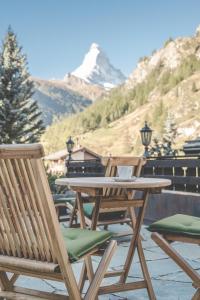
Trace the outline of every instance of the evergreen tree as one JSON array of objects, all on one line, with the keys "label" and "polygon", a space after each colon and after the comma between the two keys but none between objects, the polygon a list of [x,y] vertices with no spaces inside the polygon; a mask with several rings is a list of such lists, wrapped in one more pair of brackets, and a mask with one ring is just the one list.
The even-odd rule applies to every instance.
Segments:
[{"label": "evergreen tree", "polygon": [[163,142],[168,143],[173,144],[177,135],[177,126],[176,124],[173,116],[171,112],[170,114],[168,111],[167,120],[166,118],[164,129]]},{"label": "evergreen tree", "polygon": [[41,119],[41,113],[38,108],[37,102],[32,100],[34,84],[30,79],[30,76],[28,72],[26,56],[22,53],[22,49],[18,44],[17,38],[10,26],[3,42],[2,49],[0,56],[0,143],[28,143],[37,142],[44,129],[43,123]]}]

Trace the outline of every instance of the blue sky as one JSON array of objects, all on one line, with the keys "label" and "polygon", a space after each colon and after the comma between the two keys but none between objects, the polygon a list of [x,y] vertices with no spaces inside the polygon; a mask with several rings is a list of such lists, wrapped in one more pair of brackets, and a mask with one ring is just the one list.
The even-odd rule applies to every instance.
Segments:
[{"label": "blue sky", "polygon": [[133,70],[137,63],[138,59],[142,56],[151,54],[152,50],[160,48],[169,37],[194,35],[196,27],[200,24],[200,0],[194,0],[89,0],[0,0],[0,39],[2,40],[9,24],[10,24],[18,36],[19,41],[28,57],[29,67],[30,73],[34,76],[44,78],[62,78],[66,73],[75,69],[81,62],[91,43],[96,42],[104,49],[114,66],[118,67],[127,75]]}]

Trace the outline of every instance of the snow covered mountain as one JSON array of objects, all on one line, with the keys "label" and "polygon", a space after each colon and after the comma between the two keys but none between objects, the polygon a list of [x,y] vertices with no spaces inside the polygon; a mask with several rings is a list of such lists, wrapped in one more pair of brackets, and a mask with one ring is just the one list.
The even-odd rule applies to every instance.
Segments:
[{"label": "snow covered mountain", "polygon": [[[93,43],[90,48],[88,53],[85,56],[82,64],[76,69],[71,73],[72,75],[82,79],[86,82],[92,84],[98,85],[104,87],[105,89],[109,89],[123,83],[126,79],[126,78],[120,70],[115,68],[110,62],[108,58],[98,44],[94,43]],[[64,80],[68,80],[69,75],[67,74],[64,79]]]}]

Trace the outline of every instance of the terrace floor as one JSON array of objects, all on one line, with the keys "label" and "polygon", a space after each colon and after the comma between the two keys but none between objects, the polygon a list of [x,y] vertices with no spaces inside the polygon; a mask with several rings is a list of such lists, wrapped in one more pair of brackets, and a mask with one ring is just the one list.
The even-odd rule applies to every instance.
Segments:
[{"label": "terrace floor", "polygon": [[[191,281],[172,260],[168,258],[162,250],[160,250],[150,238],[150,233],[143,226],[142,230],[142,234],[144,238],[143,245],[148,266],[157,300],[190,300],[195,291],[192,286]],[[22,277],[18,279],[18,285],[29,288],[35,288],[44,291],[61,293],[62,294],[66,292],[64,285],[61,283],[51,281],[35,279],[26,277]],[[195,269],[200,270],[200,248],[196,245],[189,245],[177,243],[174,243],[174,246],[180,253]],[[133,291],[101,296],[98,298],[103,300],[107,299],[114,300],[125,299],[136,300],[144,300],[149,299],[146,290],[141,290],[137,291]],[[123,263],[125,254],[126,254],[129,244],[127,238],[125,239],[119,244],[118,249],[111,263],[110,268],[114,270],[120,269],[120,267]],[[134,264],[129,275],[128,281],[139,280],[143,277],[139,266],[137,254],[136,253],[134,260]],[[78,279],[80,272],[81,263],[76,263],[73,268]],[[118,232],[125,229],[125,226],[115,225],[109,229]],[[105,282],[110,283],[117,279],[110,279],[106,278]],[[98,258],[94,258],[94,265],[98,265]]]}]

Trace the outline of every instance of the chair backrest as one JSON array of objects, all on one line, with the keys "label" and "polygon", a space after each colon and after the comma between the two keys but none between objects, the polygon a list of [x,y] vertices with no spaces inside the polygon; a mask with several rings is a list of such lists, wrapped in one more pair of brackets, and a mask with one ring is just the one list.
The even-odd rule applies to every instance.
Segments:
[{"label": "chair backrest", "polygon": [[[117,176],[117,167],[120,166],[129,166],[133,167],[132,176],[134,176],[139,177],[141,173],[142,168],[145,164],[146,163],[146,159],[143,157],[105,157],[100,161],[102,161],[102,165],[104,165],[106,169],[105,174],[105,176],[109,177],[113,177]],[[109,196],[122,195],[124,191],[122,190],[124,189],[108,189],[108,188],[104,190],[104,196]]]},{"label": "chair backrest", "polygon": [[41,144],[30,144],[28,145],[1,145],[0,148],[0,250],[1,254],[16,257],[20,257],[42,261],[57,263],[57,257],[55,249],[55,245],[50,226],[59,226],[56,222],[57,217],[54,212],[52,196],[48,184],[45,172],[41,158],[44,154]]}]

